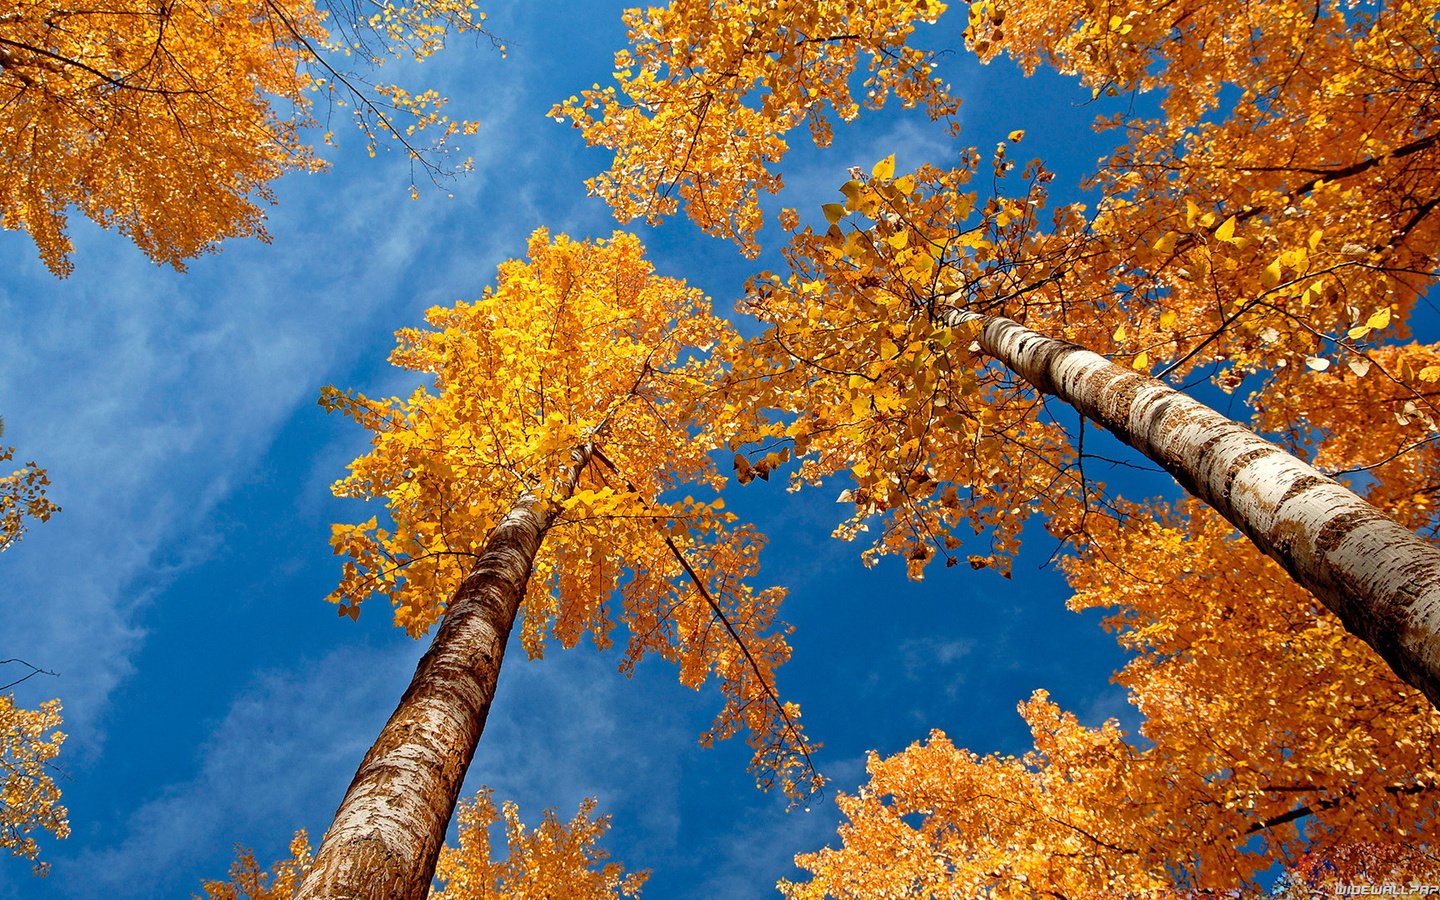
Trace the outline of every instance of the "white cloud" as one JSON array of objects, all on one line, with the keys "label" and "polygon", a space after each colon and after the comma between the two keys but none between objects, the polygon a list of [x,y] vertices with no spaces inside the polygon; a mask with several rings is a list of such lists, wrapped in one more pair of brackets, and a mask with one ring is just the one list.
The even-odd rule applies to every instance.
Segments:
[{"label": "white cloud", "polygon": [[[473,238],[467,253],[450,252],[457,222],[467,213],[462,201],[405,199],[406,174],[396,159],[379,166],[347,158],[344,182],[332,174],[285,179],[270,225],[276,243],[229,242],[219,257],[199,258],[183,276],[151,265],[120,236],[75,222],[77,275],[57,282],[38,264],[27,236],[0,234],[0,264],[12,275],[0,289],[0,318],[16,350],[0,360],[0,410],[18,455],[48,467],[62,512],[5,555],[7,602],[0,605],[6,651],[63,673],[63,680],[38,686],[64,697],[71,759],[97,752],[109,696],[131,671],[131,661],[145,639],[147,603],[162,593],[175,573],[209,557],[217,545],[207,520],[221,500],[247,478],[282,426],[363,352],[383,358],[395,328],[417,322],[424,306],[478,291],[480,285],[455,279],[456,270],[487,269],[522,246],[523,234],[503,223]],[[504,156],[509,92],[490,94],[496,141],[480,145],[486,159]],[[489,181],[478,172],[463,183],[471,196]],[[419,265],[434,242],[444,250],[442,261]]]},{"label": "white cloud", "polygon": [[899,647],[902,664],[906,677],[912,680],[927,680],[933,677],[941,676],[952,679],[958,679],[966,657],[974,651],[976,643],[973,639],[927,637],[905,640]]}]

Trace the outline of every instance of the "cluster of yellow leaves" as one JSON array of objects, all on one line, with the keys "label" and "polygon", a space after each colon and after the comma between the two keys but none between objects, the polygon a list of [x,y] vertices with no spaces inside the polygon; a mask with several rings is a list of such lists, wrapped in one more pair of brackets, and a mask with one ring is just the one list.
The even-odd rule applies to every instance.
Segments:
[{"label": "cluster of yellow leaves", "polygon": [[[524,900],[549,897],[591,900],[638,896],[648,876],[647,870],[625,875],[623,864],[605,861],[610,855],[597,844],[610,827],[610,815],[595,816],[596,799],[586,798],[574,818],[563,824],[552,810],[546,810],[539,826],[529,831],[520,819],[517,805],[508,800],[497,813],[491,790],[485,789],[472,801],[459,808],[459,845],[442,849],[436,872],[439,885],[430,895],[437,900]],[[504,861],[495,860],[491,845],[490,827],[503,819],[508,851]]]},{"label": "cluster of yellow leaves", "polygon": [[944,315],[952,304],[1002,312],[1030,273],[1006,265],[998,255],[1030,233],[1043,200],[1042,172],[1032,170],[1026,196],[1019,200],[996,196],[977,206],[977,193],[967,190],[980,158],[971,152],[951,171],[926,166],[896,178],[892,156],[840,189],[845,201],[824,207],[830,226],[823,235],[807,228],[794,232],[788,251],[789,275],[762,274],[751,282],[743,309],[772,327],[736,350],[727,389],[750,416],[732,414],[723,421],[732,446],[784,440],[800,462],[791,485],[815,484],[836,472],[848,472],[854,486],[839,495],[855,512],[836,534],[848,539],[878,523],[880,532],[865,558],[873,562],[877,553],[897,553],[907,558],[912,578],[937,556],[955,565],[960,531],[988,532],[989,552],[968,556],[970,565],[1007,568],[1025,519],[1034,513],[1055,514],[1084,493],[1063,428],[1049,419],[1035,391],[977,352],[975,325],[949,327]]},{"label": "cluster of yellow leaves", "polygon": [[557,120],[570,119],[590,143],[617,151],[611,170],[587,182],[591,190],[611,204],[621,221],[642,215],[652,222],[676,211],[682,198],[692,219],[705,231],[738,241],[749,256],[759,252],[754,236],[761,226],[760,192],[777,193],[783,181],[774,169],[789,148],[784,137],[794,128],[807,124],[817,145],[829,144],[833,117],[850,122],[861,110],[852,92],[852,78],[864,56],[868,61],[864,102],[879,109],[893,93],[905,106],[924,105],[933,118],[950,117],[959,105],[933,72],[932,54],[907,45],[917,24],[933,22],[946,6],[935,0],[720,0],[675,0],[668,6],[626,12],[631,49],[615,55],[617,88],[595,86],[551,110]]},{"label": "cluster of yellow leaves", "polygon": [[[447,31],[479,29],[481,22],[468,0],[428,0],[402,5],[386,4],[375,21],[349,23],[343,11],[333,18],[333,35],[324,25],[326,14],[310,0],[220,0],[204,3],[121,0],[98,7],[79,7],[54,0],[16,0],[0,17],[0,226],[30,232],[47,267],[61,276],[73,269],[65,226],[70,208],[128,236],[153,260],[175,266],[231,236],[265,236],[260,205],[273,199],[267,184],[288,170],[314,170],[321,165],[299,134],[310,123],[310,90],[329,91],[338,102],[352,102],[361,126],[372,138],[396,137],[417,160],[444,151],[447,138],[474,125],[444,117],[438,95],[381,86],[378,101],[367,98],[362,78],[338,70],[321,54],[365,47],[373,64],[401,49],[420,58],[438,50]],[[407,140],[418,129],[429,129],[435,143],[429,152],[416,149]],[[407,129],[397,125],[397,117],[413,122]]]},{"label": "cluster of yellow leaves", "polygon": [[[47,473],[33,462],[29,462],[24,467],[0,478],[0,551],[7,549],[24,535],[26,518],[44,522],[60,508],[45,497],[45,489],[50,483]],[[0,463],[8,462],[14,457],[14,447],[0,447]]]},{"label": "cluster of yellow leaves", "polygon": [[[1167,120],[1124,123],[1126,139],[1094,180],[1104,199],[1094,213],[1075,203],[1041,221],[1050,175],[1033,162],[1012,197],[999,193],[1018,130],[992,154],[997,189],[986,201],[968,188],[982,157],[968,149],[949,172],[927,166],[897,179],[892,158],[843,186],[844,202],[824,205],[828,233],[798,232],[790,245],[791,275],[756,279],[747,309],[775,327],[735,367],[766,382],[756,406],[789,414],[784,432],[755,423],[735,430],[733,444],[779,436],[796,440],[804,481],[848,467],[855,480],[856,516],[840,530],[849,538],[876,512],[891,511],[876,548],[905,555],[913,572],[954,547],[956,515],[936,507],[947,482],[976,501],[965,514],[977,528],[994,527],[992,553],[971,558],[975,565],[1002,565],[1024,516],[1065,501],[1056,486],[1084,499],[1095,493],[1076,476],[1068,443],[1027,389],[968,355],[969,336],[942,327],[947,308],[1004,315],[1147,371],[1162,364],[1177,377],[1202,366],[1227,390],[1253,373],[1323,372],[1338,362],[1361,374],[1376,340],[1404,335],[1404,319],[1435,271],[1440,133],[1434,131],[1435,19],[1418,4],[1388,5],[1372,16],[1330,7],[1270,4],[1232,16],[1214,4],[1182,3],[1151,19],[1170,21],[1149,44],[1126,23],[1144,16],[1124,11],[1104,21],[1105,42],[1136,43],[1132,80],[1107,57],[1065,45],[1061,38],[1088,35],[1092,4],[981,3],[972,7],[971,40],[987,58],[1004,45],[1031,66],[1045,57],[1086,78],[1120,79],[1128,86],[1166,89]],[[1309,405],[1302,391],[1272,393],[1272,415],[1294,419]],[[1241,84],[1244,94],[1212,122],[1219,84]],[[969,441],[977,452],[967,461],[932,445]],[[633,128],[616,139],[652,149]],[[933,340],[949,330],[949,350],[936,350]],[[794,231],[799,217],[787,210],[781,220]],[[1017,484],[994,486],[999,473]]]},{"label": "cluster of yellow leaves", "polygon": [[[269,200],[265,185],[288,169],[317,166],[296,135],[308,107],[301,41],[320,39],[320,14],[304,0],[272,4],[261,0],[164,4],[127,0],[90,10],[48,0],[25,0],[0,17],[0,198],[4,227],[29,231],[48,266],[59,275],[70,272],[71,245],[64,232],[67,208],[73,206],[103,226],[119,229],[153,259],[176,266],[225,237],[260,234],[261,213],[253,199]],[[272,107],[277,103],[293,105],[299,116],[283,120]]]},{"label": "cluster of yellow leaves", "polygon": [[[49,831],[57,838],[66,838],[70,832],[67,809],[60,803],[60,791],[53,779],[50,763],[58,754],[66,735],[58,730],[61,723],[59,700],[46,701],[34,710],[17,707],[11,695],[0,696],[0,771],[4,772],[0,786],[0,848],[7,848],[13,855],[35,860],[40,848],[32,834],[38,829]],[[36,874],[45,874],[49,865],[38,861],[35,865]]]},{"label": "cluster of yellow leaves", "polygon": [[[429,895],[436,900],[537,900],[541,898],[596,900],[638,896],[648,872],[625,873],[620,863],[607,863],[608,853],[597,844],[609,829],[610,816],[594,816],[596,800],[586,799],[573,819],[562,823],[551,809],[545,811],[541,824],[532,830],[523,826],[515,803],[507,801],[499,811],[488,788],[459,808],[459,845],[442,849],[435,875],[440,884]],[[290,844],[291,858],[277,862],[269,871],[260,868],[252,851],[242,848],[229,871],[229,881],[207,881],[202,887],[208,900],[291,900],[314,859],[305,830],[300,830]],[[508,850],[507,858],[498,861],[492,853],[490,829],[503,818]]]},{"label": "cluster of yellow leaves", "polygon": [[979,756],[953,746],[939,731],[892,758],[870,758],[870,783],[840,803],[850,821],[841,827],[842,846],[798,858],[813,880],[784,887],[790,897],[876,898],[924,895],[997,897],[1131,895],[1171,887],[1215,892],[1236,888],[1277,861],[1292,861],[1337,842],[1402,840],[1434,829],[1440,780],[1432,750],[1440,736],[1440,715],[1304,592],[1217,516],[1193,501],[1157,519],[1139,512],[1096,538],[1104,548],[1067,564],[1075,608],[1116,607],[1107,624],[1135,656],[1116,677],[1145,717],[1141,742],[1130,742],[1114,721],[1087,728],[1039,692],[1019,709],[1031,728],[1036,750],[1023,757]]},{"label": "cluster of yellow leaves", "polygon": [[[8,848],[12,854],[34,860],[40,848],[31,833],[38,828],[48,830],[60,839],[69,835],[68,812],[59,802],[60,794],[48,766],[58,753],[66,735],[57,730],[61,722],[59,700],[46,701],[36,711],[16,706],[12,695],[0,696],[0,804],[0,847]],[[0,480],[0,553],[9,548],[24,535],[26,518],[44,522],[60,508],[43,495],[50,482],[45,471],[32,462]],[[0,464],[13,458],[13,447],[0,447]],[[34,871],[43,876],[49,865],[36,862]]]},{"label": "cluster of yellow leaves", "polygon": [[990,0],[973,4],[968,38],[983,60],[1008,51],[1030,70],[1043,61],[1079,77],[1096,92],[1160,90],[1164,117],[1150,120],[1102,119],[1101,126],[1122,128],[1124,140],[1092,182],[1104,197],[1062,289],[1070,306],[1110,309],[1110,325],[1063,335],[1101,351],[1118,319],[1128,326],[1116,349],[1179,362],[1177,373],[1214,363],[1218,384],[1231,388],[1249,373],[1305,364],[1318,370],[1355,352],[1354,342],[1404,316],[1434,275],[1440,218],[1433,215],[1440,192],[1440,133],[1436,129],[1434,68],[1440,60],[1440,27],[1429,4],[1401,2],[1365,9],[1338,2],[1278,2],[1256,5],[1190,2],[1168,4],[1162,12],[1141,4],[1038,3]]},{"label": "cluster of yellow leaves", "polygon": [[207,881],[202,886],[207,900],[293,900],[314,857],[306,833],[303,829],[296,833],[290,844],[291,859],[277,861],[269,872],[260,867],[252,851],[247,848],[239,848],[237,859],[229,868],[229,882]]},{"label": "cluster of yellow leaves", "polygon": [[579,243],[539,231],[530,239],[529,260],[502,264],[497,286],[478,301],[429,311],[430,328],[401,331],[393,363],[435,376],[434,389],[422,387],[407,399],[375,400],[328,390],[321,403],[344,411],[374,432],[373,450],[351,464],[351,475],[334,486],[338,496],[386,499],[392,527],[382,528],[377,520],[334,527],[333,549],[347,558],[334,599],[353,618],[367,598],[377,594],[393,602],[396,623],[417,637],[434,624],[498,521],[528,492],[549,504],[551,520],[522,605],[522,642],[532,656],[542,655],[548,637],[572,647],[586,634],[606,648],[617,615],[630,632],[625,669],[652,652],[680,663],[682,682],[698,688],[713,671],[720,679],[726,702],[710,735],[727,736],[744,725],[756,750],[757,776],[797,790],[809,754],[792,709],[775,696],[773,669],[789,657],[784,625],[775,619],[784,591],[751,589],[761,537],[723,510],[723,503],[677,495],[685,485],[716,489],[722,482],[710,457],[716,441],[695,414],[721,371],[714,351],[739,340],[698,291],[653,273],[636,238],[619,232],[609,241]]}]

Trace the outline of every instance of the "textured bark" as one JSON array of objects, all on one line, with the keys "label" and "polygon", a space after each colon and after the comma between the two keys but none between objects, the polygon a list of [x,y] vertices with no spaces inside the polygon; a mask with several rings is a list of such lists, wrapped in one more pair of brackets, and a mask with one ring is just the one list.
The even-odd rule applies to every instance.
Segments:
[{"label": "textured bark", "polygon": [[[308,900],[422,900],[427,896],[438,857],[465,776],[490,710],[505,650],[537,554],[555,509],[527,493],[493,531],[476,565],[461,584],[397,708],[360,765],[296,897]],[[589,455],[577,453],[570,490]]]},{"label": "textured bark", "polygon": [[951,326],[974,320],[983,324],[978,340],[982,349],[1041,391],[1055,395],[1170,472],[1185,489],[1214,508],[1338,615],[1347,629],[1369,643],[1402,679],[1420,689],[1440,709],[1440,549],[1411,532],[1346,488],[1247,429],[1158,380],[1113,363],[1076,345],[1038,334],[1008,319],[954,310],[947,315]]}]

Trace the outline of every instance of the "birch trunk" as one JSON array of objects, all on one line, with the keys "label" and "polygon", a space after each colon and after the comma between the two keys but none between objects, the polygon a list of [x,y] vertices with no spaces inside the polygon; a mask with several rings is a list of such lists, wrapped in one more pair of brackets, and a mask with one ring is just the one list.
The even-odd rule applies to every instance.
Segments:
[{"label": "birch trunk", "polygon": [[977,339],[982,349],[1039,390],[1058,397],[1170,472],[1187,491],[1213,507],[1338,615],[1347,629],[1371,645],[1401,678],[1418,688],[1440,709],[1440,551],[1338,483],[1258,435],[1156,379],[1115,364],[1077,345],[1038,334],[1009,319],[955,310],[945,316],[949,326],[977,320],[983,326]]},{"label": "birch trunk", "polygon": [[[462,783],[488,717],[506,647],[544,532],[554,518],[556,508],[527,493],[496,527],[474,567],[461,584],[397,708],[363,760],[296,896],[297,900],[422,900],[426,897]],[[589,452],[577,452],[566,493],[572,490]]]}]

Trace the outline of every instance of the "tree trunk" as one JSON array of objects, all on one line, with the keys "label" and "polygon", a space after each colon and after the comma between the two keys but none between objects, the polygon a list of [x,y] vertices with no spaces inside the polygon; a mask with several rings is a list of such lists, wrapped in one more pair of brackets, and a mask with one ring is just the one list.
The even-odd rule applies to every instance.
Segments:
[{"label": "tree trunk", "polygon": [[1187,491],[1213,507],[1338,615],[1347,629],[1371,645],[1402,679],[1419,689],[1440,709],[1440,549],[1411,532],[1340,484],[1247,429],[1158,380],[1113,363],[1074,344],[1040,335],[1009,319],[956,310],[945,315],[949,325],[980,321],[979,346],[1039,390],[1058,397],[1170,472]]},{"label": "tree trunk", "polygon": [[[299,890],[296,900],[422,900],[426,897],[458,795],[490,710],[505,650],[537,554],[556,509],[527,492],[492,532],[478,561],[457,590],[431,646],[420,661],[406,693],[361,764]],[[590,454],[577,451],[568,487],[571,491]]]}]

